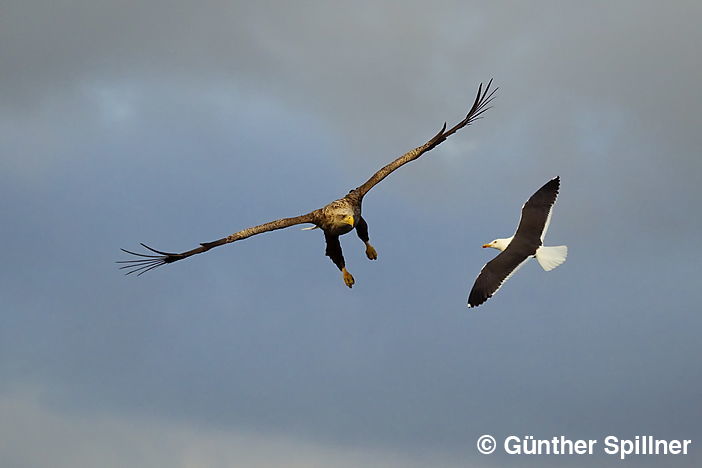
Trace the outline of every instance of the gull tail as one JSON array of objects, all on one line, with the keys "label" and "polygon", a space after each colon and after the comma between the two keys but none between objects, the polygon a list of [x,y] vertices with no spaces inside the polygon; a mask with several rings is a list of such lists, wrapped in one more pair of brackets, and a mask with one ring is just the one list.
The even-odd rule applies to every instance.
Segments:
[{"label": "gull tail", "polygon": [[545,271],[549,271],[561,265],[566,259],[568,251],[567,246],[563,245],[561,246],[540,246],[537,250],[535,256],[538,262]]}]

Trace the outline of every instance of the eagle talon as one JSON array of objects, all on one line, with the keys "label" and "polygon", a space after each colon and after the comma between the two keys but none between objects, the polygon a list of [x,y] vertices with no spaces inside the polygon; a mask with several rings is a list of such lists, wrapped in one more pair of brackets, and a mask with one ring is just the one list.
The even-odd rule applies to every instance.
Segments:
[{"label": "eagle talon", "polygon": [[346,285],[350,288],[352,288],[353,284],[355,283],[355,281],[352,275],[344,268],[342,271],[343,275],[343,279]]},{"label": "eagle talon", "polygon": [[367,245],[366,243],[366,252],[365,250],[366,255],[369,260],[376,260],[378,257],[377,252],[373,246],[368,243]]}]

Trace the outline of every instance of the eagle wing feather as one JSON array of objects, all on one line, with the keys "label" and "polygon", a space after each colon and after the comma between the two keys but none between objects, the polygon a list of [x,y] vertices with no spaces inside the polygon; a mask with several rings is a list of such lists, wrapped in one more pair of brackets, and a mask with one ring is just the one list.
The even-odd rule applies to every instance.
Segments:
[{"label": "eagle wing feather", "polygon": [[473,105],[465,118],[450,129],[446,130],[447,124],[445,123],[440,131],[432,138],[424,144],[407,152],[382,168],[375,173],[363,184],[353,191],[361,197],[390,174],[402,166],[418,158],[423,154],[434,148],[444,141],[451,135],[460,129],[469,125],[476,120],[482,117],[482,114],[490,108],[489,104],[494,100],[494,95],[498,88],[489,91],[492,83],[492,78],[488,83],[484,90],[481,82]]},{"label": "eagle wing feather", "polygon": [[180,260],[198,254],[205,252],[215,247],[245,239],[252,236],[300,224],[311,223],[316,225],[318,217],[318,210],[296,217],[284,218],[248,228],[234,233],[228,236],[211,242],[201,243],[200,246],[191,250],[179,253],[173,253],[157,250],[150,247],[145,244],[141,243],[142,247],[146,248],[152,254],[139,253],[123,249],[121,251],[141,258],[130,260],[123,260],[115,263],[125,264],[119,268],[127,270],[127,275],[134,273],[138,276],[160,266]]}]

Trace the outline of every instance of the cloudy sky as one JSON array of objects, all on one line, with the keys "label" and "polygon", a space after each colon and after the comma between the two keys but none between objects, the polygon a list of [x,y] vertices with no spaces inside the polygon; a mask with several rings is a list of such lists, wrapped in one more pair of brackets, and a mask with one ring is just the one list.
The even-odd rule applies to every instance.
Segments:
[{"label": "cloudy sky", "polygon": [[[549,2],[409,1],[315,2],[6,0],[0,4],[0,236],[4,250],[0,278],[0,467],[298,467],[634,466],[699,466],[702,412],[700,248],[702,185],[700,2]],[[369,263],[355,234],[342,238],[347,264],[357,283],[350,291],[324,252],[323,234],[293,228],[256,237],[137,277],[124,277],[113,262],[143,242],[168,251],[183,251],[249,226],[313,210],[362,183],[376,169],[432,136],[443,123],[462,119],[480,83],[493,78],[500,88],[494,107],[480,121],[385,180],[365,198],[364,213],[380,260]],[[485,242],[513,234],[523,201],[556,174],[563,182],[547,241],[570,246],[568,262],[548,274],[532,261],[486,304],[470,311],[464,305],[474,278],[496,251],[479,248]],[[641,435],[694,440],[688,457],[633,457],[622,464],[615,456],[532,457],[478,454],[474,441],[486,432],[500,439],[509,435],[592,439]]]}]

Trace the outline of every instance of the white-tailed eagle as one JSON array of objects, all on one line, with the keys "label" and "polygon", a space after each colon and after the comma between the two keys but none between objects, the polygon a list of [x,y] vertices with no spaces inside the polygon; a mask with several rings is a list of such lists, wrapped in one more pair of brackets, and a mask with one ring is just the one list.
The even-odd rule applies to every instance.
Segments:
[{"label": "white-tailed eagle", "polygon": [[372,260],[378,259],[376,251],[369,241],[368,226],[361,214],[361,207],[364,196],[376,185],[397,169],[434,148],[460,129],[472,123],[487,111],[497,89],[490,91],[492,80],[484,87],[480,85],[474,103],[464,119],[448,130],[445,123],[441,130],[426,143],[406,153],[380,169],[364,183],[341,198],[332,202],[321,208],[296,217],[284,218],[242,230],[215,241],[202,243],[194,249],[180,253],[171,253],[157,250],[141,243],[151,253],[139,253],[123,249],[123,251],[140,258],[117,262],[124,265],[119,268],[128,270],[127,274],[135,273],[139,275],[165,264],[172,263],[210,250],[215,247],[245,239],[252,236],[266,232],[306,223],[315,225],[309,229],[320,228],[324,233],[326,244],[326,253],[342,273],[345,284],[350,288],[354,283],[354,278],[346,269],[339,237],[355,229],[359,238],[364,242],[366,257]]}]

